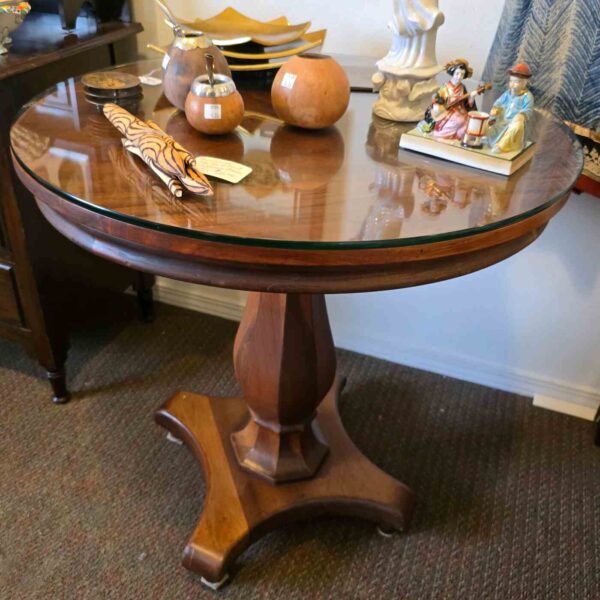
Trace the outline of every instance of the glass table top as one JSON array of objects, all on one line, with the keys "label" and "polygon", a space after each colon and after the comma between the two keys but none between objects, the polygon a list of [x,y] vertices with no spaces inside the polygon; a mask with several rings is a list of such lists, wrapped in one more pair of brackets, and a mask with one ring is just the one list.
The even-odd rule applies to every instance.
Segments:
[{"label": "glass table top", "polygon": [[[18,161],[31,176],[68,200],[117,219],[145,227],[186,236],[238,244],[329,249],[387,247],[435,242],[474,234],[504,226],[527,217],[559,201],[575,182],[583,165],[582,150],[564,125],[537,112],[532,135],[536,142],[535,156],[527,165],[508,178],[398,148],[401,134],[415,125],[388,122],[371,114],[375,94],[354,91],[347,114],[333,127],[316,133],[283,125],[273,113],[268,92],[243,92],[247,114],[236,132],[227,136],[207,137],[190,128],[184,116],[163,97],[161,86],[144,86],[144,96],[135,115],[155,121],[193,154],[218,157],[245,163],[254,171],[237,185],[212,180],[215,194],[211,199],[188,195],[176,200],[142,162],[123,149],[118,132],[95,106],[86,101],[80,81],[71,79],[52,88],[25,108],[11,130],[11,144]],[[121,68],[141,75],[160,65],[159,61],[147,61]]]}]

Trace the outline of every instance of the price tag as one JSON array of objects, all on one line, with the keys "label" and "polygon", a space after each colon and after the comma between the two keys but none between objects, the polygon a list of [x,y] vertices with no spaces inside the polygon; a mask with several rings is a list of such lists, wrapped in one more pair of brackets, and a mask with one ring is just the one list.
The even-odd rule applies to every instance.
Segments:
[{"label": "price tag", "polygon": [[161,79],[155,77],[144,75],[143,75],[139,77],[139,78],[142,83],[146,85],[152,86],[156,86],[161,85],[162,82]]},{"label": "price tag", "polygon": [[200,156],[195,158],[194,163],[199,170],[206,175],[218,178],[231,183],[238,183],[252,172],[252,168],[236,162],[205,156]]},{"label": "price tag", "polygon": [[281,84],[281,86],[291,90],[294,86],[297,76],[296,74],[290,73],[286,73],[283,78]]},{"label": "price tag", "polygon": [[204,118],[208,120],[221,120],[221,104],[205,104],[204,107]]}]

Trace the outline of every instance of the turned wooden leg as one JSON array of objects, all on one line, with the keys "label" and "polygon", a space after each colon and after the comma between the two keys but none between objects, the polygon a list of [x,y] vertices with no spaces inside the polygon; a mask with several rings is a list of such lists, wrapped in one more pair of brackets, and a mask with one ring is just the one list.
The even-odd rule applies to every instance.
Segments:
[{"label": "turned wooden leg", "polygon": [[64,328],[50,338],[43,335],[38,336],[35,340],[36,344],[31,350],[31,355],[37,358],[46,372],[46,376],[52,388],[52,399],[53,403],[58,405],[68,403],[71,397],[67,386],[65,366],[69,344],[68,337]]},{"label": "turned wooden leg", "polygon": [[137,299],[139,317],[144,322],[149,323],[154,320],[154,309],[153,288],[155,281],[154,275],[138,272],[134,281],[133,288],[136,293]]},{"label": "turned wooden leg", "polygon": [[185,443],[202,464],[207,478],[207,493],[201,518],[184,552],[183,564],[210,582],[222,582],[235,558],[251,543],[272,529],[293,521],[325,515],[349,515],[371,520],[386,530],[403,530],[409,521],[413,506],[413,494],[408,488],[373,465],[354,445],[346,433],[337,410],[337,398],[343,381],[335,375],[335,354],[323,295],[250,294],[234,347],[235,370],[243,391],[243,398],[212,398],[186,392],[178,393],[155,414],[156,421]]},{"label": "turned wooden leg", "polygon": [[47,377],[51,385],[53,393],[52,400],[55,404],[66,404],[70,399],[70,394],[67,388],[66,381],[66,373],[64,367],[59,369],[51,371],[47,370]]}]

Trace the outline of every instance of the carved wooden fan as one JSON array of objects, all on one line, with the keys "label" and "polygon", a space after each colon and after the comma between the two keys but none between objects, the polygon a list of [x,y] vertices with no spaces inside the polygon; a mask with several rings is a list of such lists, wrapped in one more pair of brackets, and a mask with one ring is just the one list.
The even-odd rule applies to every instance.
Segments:
[{"label": "carved wooden fan", "polygon": [[181,197],[186,189],[193,194],[207,196],[213,196],[213,189],[207,178],[195,167],[193,155],[179,144],[153,121],[144,122],[116,104],[109,103],[104,105],[103,110],[104,114],[125,138],[122,142],[124,147],[130,152],[141,158],[164,183],[172,194],[177,197]]}]

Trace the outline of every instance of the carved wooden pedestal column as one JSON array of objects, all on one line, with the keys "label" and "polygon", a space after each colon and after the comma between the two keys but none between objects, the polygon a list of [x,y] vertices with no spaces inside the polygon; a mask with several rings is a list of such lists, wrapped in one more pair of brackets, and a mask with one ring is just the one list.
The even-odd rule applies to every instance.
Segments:
[{"label": "carved wooden pedestal column", "polygon": [[329,448],[323,441],[316,418],[316,408],[334,383],[336,365],[335,352],[323,295],[250,294],[235,343],[234,360],[236,374],[252,416],[244,429],[232,435],[235,452],[241,466],[274,483],[311,477],[325,458]]},{"label": "carved wooden pedestal column", "polygon": [[208,582],[219,582],[226,576],[229,564],[252,542],[273,528],[295,520],[322,515],[349,515],[369,519],[389,529],[403,529],[412,513],[413,496],[411,491],[369,462],[352,443],[343,429],[337,410],[337,398],[342,382],[335,374],[335,353],[323,295],[251,293],[235,342],[234,355],[236,374],[243,390],[244,400],[215,398],[181,392],[156,413],[156,421],[186,443],[202,463],[208,480],[208,490],[201,519],[184,552],[184,566],[201,574]]}]

